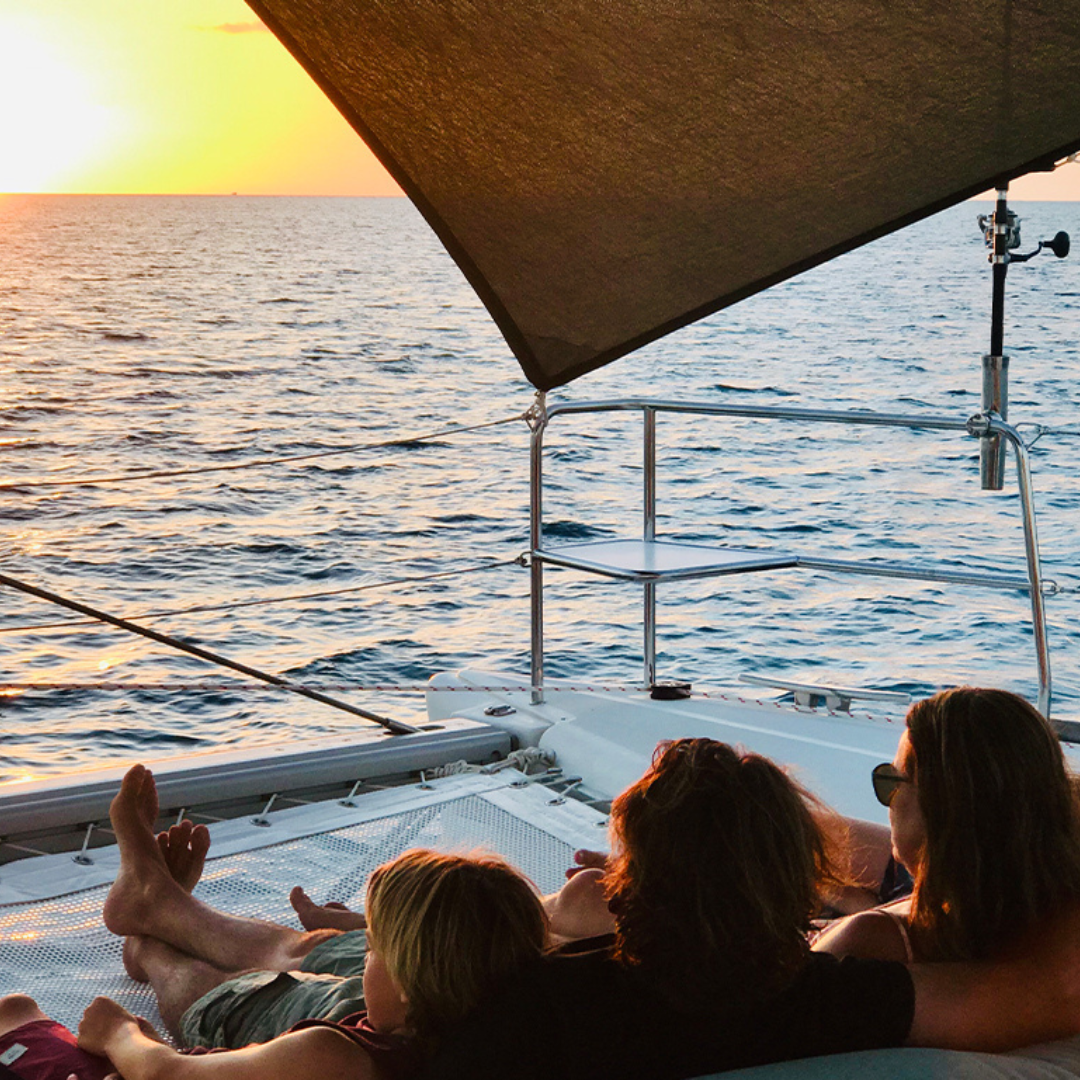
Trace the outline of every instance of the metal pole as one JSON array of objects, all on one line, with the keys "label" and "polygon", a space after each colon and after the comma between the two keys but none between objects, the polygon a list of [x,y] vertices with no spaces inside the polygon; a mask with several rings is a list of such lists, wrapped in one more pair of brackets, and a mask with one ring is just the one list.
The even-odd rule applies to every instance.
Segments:
[{"label": "metal pole", "polygon": [[[643,538],[647,544],[655,540],[656,527],[656,413],[654,409],[647,407],[643,411],[643,453],[643,489],[644,495],[643,518]],[[656,583],[649,581],[643,585],[644,603],[644,639],[643,644],[644,666],[644,684],[646,688],[654,687],[656,679]]]},{"label": "metal pole", "polygon": [[535,555],[542,545],[542,460],[543,438],[547,423],[544,393],[538,391],[535,405],[530,415],[531,438],[530,449],[530,549],[533,554],[530,563],[531,638],[531,702],[535,705],[544,703],[543,682],[544,677],[543,598],[543,564]]},{"label": "metal pole", "polygon": [[1022,512],[1026,555],[1030,585],[1033,630],[1039,679],[1038,709],[1049,720],[1051,704],[1052,687],[1044,603],[1041,580],[1041,569],[1035,517],[1029,454],[1018,434],[1010,428],[1009,441],[1013,444]]},{"label": "metal pole", "polygon": [[[994,413],[1007,420],[1008,394],[1008,370],[1009,358],[1003,354],[1005,286],[1009,258],[1008,249],[1008,232],[1007,183],[998,189],[996,206],[993,218],[992,285],[992,310],[990,352],[983,357],[982,408],[984,413]],[[982,490],[1001,491],[1004,485],[1005,452],[1000,435],[994,435],[980,439],[980,479]]]}]

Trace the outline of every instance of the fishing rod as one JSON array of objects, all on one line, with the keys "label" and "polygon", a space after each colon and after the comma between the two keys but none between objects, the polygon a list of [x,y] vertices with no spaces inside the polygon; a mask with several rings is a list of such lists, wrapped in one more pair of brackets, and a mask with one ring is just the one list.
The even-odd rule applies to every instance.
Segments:
[{"label": "fishing rod", "polygon": [[182,640],[141,626],[126,619],[112,615],[82,603],[0,573],[0,584],[88,616],[94,619],[147,638],[215,664],[234,670],[251,677],[376,723],[395,734],[417,734],[417,728],[363,709],[285,679],[238,662]]},{"label": "fishing rod", "polygon": [[[1025,254],[1015,251],[1021,246],[1020,217],[1007,206],[1008,181],[1001,181],[996,190],[997,200],[993,214],[978,215],[977,220],[989,252],[988,258],[992,266],[992,290],[990,352],[983,357],[982,411],[995,413],[1006,421],[1008,410],[1008,379],[1009,357],[1004,354],[1004,321],[1005,285],[1008,266],[1012,263],[1024,263],[1045,249],[1059,258],[1067,257],[1070,249],[1070,237],[1062,230],[1049,240],[1039,241],[1037,248]],[[1004,484],[1005,449],[999,434],[980,438],[980,476],[982,490],[1001,491]]]}]

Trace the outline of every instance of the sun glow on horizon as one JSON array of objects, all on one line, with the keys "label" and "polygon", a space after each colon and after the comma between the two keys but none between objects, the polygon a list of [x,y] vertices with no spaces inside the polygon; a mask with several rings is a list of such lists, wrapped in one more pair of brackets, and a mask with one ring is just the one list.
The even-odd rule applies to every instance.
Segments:
[{"label": "sun glow on horizon", "polygon": [[398,195],[400,189],[305,72],[241,0],[184,0],[184,4],[125,0],[0,0],[0,193]]},{"label": "sun glow on horizon", "polygon": [[[244,0],[0,0],[0,193],[334,195],[402,195],[401,190],[284,46],[260,23]],[[1080,164],[1053,173],[1023,177],[1012,186],[1013,199],[1080,199]]]},{"label": "sun glow on horizon", "polygon": [[15,104],[0,111],[0,144],[5,148],[0,158],[0,192],[42,192],[62,183],[95,158],[108,154],[118,128],[118,110],[95,102],[92,85],[83,73],[75,69],[40,41],[15,25],[0,21],[0,100]]}]

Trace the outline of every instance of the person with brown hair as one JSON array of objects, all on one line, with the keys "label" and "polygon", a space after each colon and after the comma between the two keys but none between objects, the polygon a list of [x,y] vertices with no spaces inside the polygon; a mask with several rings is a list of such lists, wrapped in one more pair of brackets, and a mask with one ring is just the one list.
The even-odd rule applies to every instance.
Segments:
[{"label": "person with brown hair", "polygon": [[981,960],[994,958],[1080,898],[1080,805],[1057,735],[1042,715],[1020,696],[1001,690],[964,687],[941,692],[912,706],[893,762],[873,769],[874,792],[889,809],[893,855],[914,877],[911,898],[858,914],[825,932],[813,947],[836,954],[913,961]]},{"label": "person with brown hair", "polygon": [[[558,1076],[570,1080],[616,1075],[622,1080],[673,1080],[786,1059],[907,1044],[956,1049],[1003,1050],[1080,1032],[1080,910],[1065,911],[1007,962],[906,965],[895,961],[844,959],[811,951],[805,936],[822,888],[840,878],[818,805],[769,760],[708,739],[684,739],[658,746],[651,768],[613,803],[611,821],[614,861],[605,887],[615,922],[615,935],[562,948],[530,966],[447,1039],[426,1074],[429,1080],[498,1077],[512,1058],[517,1080]],[[604,876],[598,867],[581,873]]]},{"label": "person with brown hair", "polygon": [[[770,760],[708,739],[681,739],[658,753],[652,769],[613,801],[610,826],[616,842],[606,878],[606,892],[615,920],[614,959],[639,972],[669,1000],[693,1009],[712,1008],[736,994],[744,1000],[765,998],[787,984],[805,963],[809,925],[818,908],[821,887],[846,883],[835,845],[830,849],[822,823],[833,815]],[[693,886],[688,889],[683,868],[695,867]]]}]

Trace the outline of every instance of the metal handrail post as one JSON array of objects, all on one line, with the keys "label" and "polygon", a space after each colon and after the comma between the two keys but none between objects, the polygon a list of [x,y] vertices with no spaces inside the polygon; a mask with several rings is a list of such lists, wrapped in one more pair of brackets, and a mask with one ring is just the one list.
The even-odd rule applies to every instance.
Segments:
[{"label": "metal handrail post", "polygon": [[999,418],[990,415],[988,427],[991,432],[998,432],[1013,445],[1020,498],[1031,601],[1033,630],[1039,679],[1038,709],[1045,717],[1050,718],[1052,687],[1044,601],[1041,578],[1041,570],[1030,468],[1030,454],[1019,433]]},{"label": "metal handrail post", "polygon": [[[817,423],[830,423],[959,432],[983,439],[1001,436],[1014,447],[1023,524],[1027,570],[1027,584],[1000,576],[919,571],[885,564],[867,564],[800,556],[798,564],[807,568],[1005,588],[1027,588],[1031,595],[1033,632],[1039,678],[1038,709],[1049,718],[1052,694],[1050,662],[1029,453],[1019,433],[993,411],[978,413],[965,420],[852,410],[804,409],[769,406],[724,405],[645,398],[555,403],[547,410],[541,394],[529,423],[533,430],[530,497],[532,553],[541,551],[541,459],[543,431],[555,416],[594,413],[640,411],[644,414],[644,540],[656,540],[655,413],[662,412]],[[532,559],[533,649],[533,702],[543,702],[542,559]],[[645,586],[645,675],[647,686],[655,685],[655,582],[646,582]]]},{"label": "metal handrail post", "polygon": [[[530,451],[530,551],[539,551],[542,543],[542,465],[543,439],[548,420],[542,393],[538,393],[536,406],[530,419],[531,434]],[[531,701],[535,706],[544,702],[543,684],[544,676],[543,595],[543,565],[541,559],[531,558],[530,563],[531,638]]]},{"label": "metal handrail post", "polygon": [[[655,541],[656,531],[656,410],[645,406],[643,413],[643,537],[646,542]],[[644,683],[646,688],[654,687],[656,680],[656,587],[654,582],[644,582],[643,589],[644,612],[643,639]]]}]

